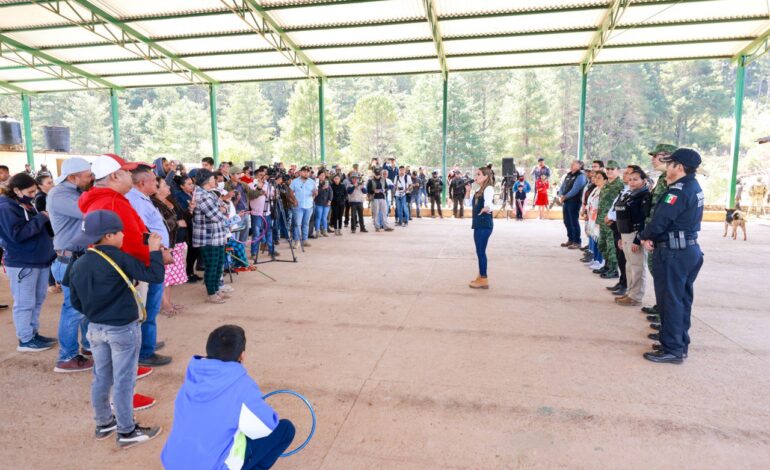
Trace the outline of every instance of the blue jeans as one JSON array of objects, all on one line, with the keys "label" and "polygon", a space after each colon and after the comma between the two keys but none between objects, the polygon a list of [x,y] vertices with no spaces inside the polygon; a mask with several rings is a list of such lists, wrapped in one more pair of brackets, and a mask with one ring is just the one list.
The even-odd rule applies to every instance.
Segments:
[{"label": "blue jeans", "polygon": [[408,215],[409,209],[406,196],[395,196],[396,211],[396,215],[395,215],[397,223],[408,223],[409,219]]},{"label": "blue jeans", "polygon": [[293,209],[293,224],[294,240],[299,241],[306,241],[308,237],[309,223],[313,208],[309,208],[305,209],[298,207]]},{"label": "blue jeans", "polygon": [[492,228],[476,228],[474,231],[474,240],[479,268],[479,275],[483,277],[487,277],[487,262],[486,249],[488,242],[493,230]]},{"label": "blue jeans", "polygon": [[[90,346],[86,337],[89,320],[80,312],[73,307],[70,302],[70,291],[69,287],[62,285],[63,301],[61,309],[58,332],[59,344],[59,352],[58,361],[62,362],[67,361],[79,354],[78,335],[79,330],[81,334],[81,344],[83,349],[90,350]],[[51,271],[57,283],[61,284],[68,265],[56,259],[51,267]]]},{"label": "blue jeans", "polygon": [[42,306],[47,295],[49,268],[28,268],[6,267],[10,283],[10,288],[13,299],[13,319],[16,331],[16,335],[20,342],[24,343],[33,339],[39,328],[39,318]]},{"label": "blue jeans", "polygon": [[580,244],[581,240],[579,220],[579,213],[581,205],[580,196],[574,197],[565,201],[563,205],[563,221],[566,228],[569,242]]},{"label": "blue jeans", "polygon": [[588,237],[589,239],[589,248],[593,255],[594,262],[595,261],[599,263],[603,262],[603,258],[600,251],[599,246],[595,239],[592,237]]},{"label": "blue jeans", "polygon": [[259,248],[258,243],[263,243],[267,244],[270,255],[274,252],[273,235],[273,225],[271,215],[265,215],[263,221],[262,217],[256,216],[252,216],[252,226],[254,230],[253,240],[251,250],[253,256]]},{"label": "blue jeans", "polygon": [[318,231],[322,229],[328,231],[328,218],[329,214],[330,206],[325,205],[321,206],[317,205],[315,207],[315,230]]},{"label": "blue jeans", "polygon": [[141,339],[140,325],[136,321],[126,325],[118,326],[90,323],[87,334],[90,342],[94,363],[91,393],[96,425],[104,425],[109,423],[113,414],[110,405],[110,394],[111,388],[117,423],[117,432],[128,433],[134,429],[133,408],[133,398]]},{"label": "blue jeans", "polygon": [[418,208],[420,204],[424,207],[428,207],[428,197],[427,192],[425,188],[421,188],[419,194],[419,201]]},{"label": "blue jeans", "polygon": [[147,316],[146,320],[141,325],[141,343],[140,358],[145,359],[151,356],[155,353],[155,349],[157,336],[157,325],[156,320],[161,308],[162,299],[164,287],[164,283],[148,284],[147,299],[145,305]]}]

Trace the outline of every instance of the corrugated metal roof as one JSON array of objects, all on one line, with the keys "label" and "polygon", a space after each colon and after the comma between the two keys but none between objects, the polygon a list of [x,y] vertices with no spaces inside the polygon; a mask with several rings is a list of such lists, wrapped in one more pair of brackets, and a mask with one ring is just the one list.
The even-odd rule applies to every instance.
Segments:
[{"label": "corrugated metal roof", "polygon": [[[553,65],[579,65],[585,62],[614,0],[288,0],[60,0],[55,3],[49,0],[0,0],[0,83],[35,92],[107,87],[141,87],[213,82],[234,82],[301,78],[309,76],[335,77],[440,72],[439,49],[445,54],[447,71],[537,67]],[[631,0],[603,40],[593,63],[601,63],[733,57],[770,29],[770,8],[767,0]],[[437,21],[435,38],[425,5],[432,5]],[[72,79],[80,74],[90,77],[88,81]]]}]

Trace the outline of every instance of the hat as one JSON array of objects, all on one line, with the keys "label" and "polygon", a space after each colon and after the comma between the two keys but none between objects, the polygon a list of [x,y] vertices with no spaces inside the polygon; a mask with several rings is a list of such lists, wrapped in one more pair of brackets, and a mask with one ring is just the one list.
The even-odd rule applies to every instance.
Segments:
[{"label": "hat", "polygon": [[73,239],[73,245],[84,248],[99,241],[105,235],[111,233],[115,233],[123,230],[123,224],[120,218],[115,212],[108,210],[96,210],[85,215],[84,219],[81,226],[81,230]]},{"label": "hat", "polygon": [[307,166],[302,166],[300,169],[300,171],[312,171],[311,167],[306,165]]},{"label": "hat", "polygon": [[135,169],[140,165],[136,162],[127,162],[120,157],[114,154],[104,154],[97,157],[93,162],[91,166],[91,169],[94,174],[94,178],[97,180],[101,179],[119,170],[124,170],[131,171]]},{"label": "hat", "polygon": [[75,157],[63,161],[61,169],[61,175],[55,179],[55,183],[58,184],[62,183],[67,177],[73,174],[91,170],[91,164],[83,158]]},{"label": "hat", "polygon": [[375,176],[379,176],[381,173],[381,168],[377,167],[376,166],[373,170],[373,172]]},{"label": "hat", "polygon": [[350,180],[351,179],[355,178],[359,178],[359,174],[355,172],[351,172],[349,175]]},{"label": "hat", "polygon": [[433,170],[432,173],[432,175],[438,175],[438,170]]},{"label": "hat", "polygon": [[670,144],[658,143],[653,150],[648,153],[650,156],[654,156],[660,153],[664,153],[671,154],[678,150],[676,146]]},{"label": "hat", "polygon": [[669,156],[662,159],[661,160],[665,162],[677,162],[687,167],[696,168],[701,164],[702,160],[700,154],[695,150],[688,148],[679,148]]},{"label": "hat", "polygon": [[621,166],[614,160],[608,160],[605,166],[605,168],[612,169],[617,169]]}]

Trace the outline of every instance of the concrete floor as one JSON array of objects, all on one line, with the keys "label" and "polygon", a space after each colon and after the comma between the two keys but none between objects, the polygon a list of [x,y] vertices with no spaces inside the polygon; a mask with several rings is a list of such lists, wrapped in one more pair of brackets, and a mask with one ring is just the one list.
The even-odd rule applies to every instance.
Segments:
[{"label": "concrete floor", "polygon": [[[156,397],[160,404],[136,415],[142,424],[163,424],[166,433],[172,424],[173,402],[190,355],[203,352],[208,331],[225,322],[245,326],[248,335],[247,366],[265,391],[290,387],[310,397],[320,417],[316,437],[300,455],[280,460],[276,468],[312,469],[583,468],[770,468],[770,293],[767,289],[770,227],[749,225],[749,242],[722,239],[722,224],[705,224],[702,241],[707,260],[697,282],[690,357],[684,365],[655,365],[640,358],[650,345],[644,316],[638,309],[617,307],[604,288],[609,283],[594,277],[577,261],[578,253],[557,247],[565,239],[560,221],[498,221],[489,246],[491,290],[477,293],[465,286],[477,274],[469,221],[423,219],[393,233],[352,234],[315,241],[296,264],[276,263],[259,266],[278,283],[252,272],[238,276],[235,298],[222,307],[203,304],[202,286],[175,287],[176,299],[189,305],[177,318],[159,318],[159,335],[176,361],[139,382],[136,391]],[[113,441],[94,442],[89,400],[90,374],[53,374],[54,350],[34,355],[16,353],[10,309],[0,313],[0,388],[3,398],[0,410],[0,468],[158,468],[164,437],[129,451],[118,451]],[[272,401],[282,416],[296,421],[299,439],[308,433],[308,414],[290,397]],[[48,299],[42,317],[42,333],[55,335],[60,295]],[[0,299],[9,299],[7,281],[2,280]]]}]

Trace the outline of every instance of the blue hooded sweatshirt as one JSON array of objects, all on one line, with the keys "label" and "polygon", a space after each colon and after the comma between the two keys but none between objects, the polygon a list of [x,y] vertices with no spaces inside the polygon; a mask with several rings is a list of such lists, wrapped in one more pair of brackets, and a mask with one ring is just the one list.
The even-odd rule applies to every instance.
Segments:
[{"label": "blue hooded sweatshirt", "polygon": [[246,447],[246,437],[253,440],[268,436],[277,426],[279,419],[277,414],[262,398],[263,394],[254,380],[249,377],[245,368],[238,362],[226,362],[194,356],[188,365],[185,381],[176,398],[172,430],[161,454],[161,459],[165,468],[170,470],[179,469],[241,469]]}]

